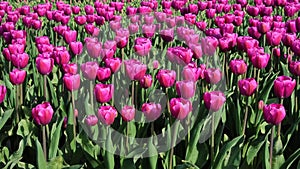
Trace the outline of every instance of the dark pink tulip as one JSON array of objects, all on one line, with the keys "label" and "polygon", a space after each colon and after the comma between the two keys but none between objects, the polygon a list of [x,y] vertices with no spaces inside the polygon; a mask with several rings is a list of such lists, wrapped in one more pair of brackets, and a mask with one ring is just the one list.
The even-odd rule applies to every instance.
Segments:
[{"label": "dark pink tulip", "polygon": [[0,102],[1,104],[4,100],[6,95],[7,89],[4,85],[0,85]]},{"label": "dark pink tulip", "polygon": [[136,14],[137,10],[137,8],[129,6],[126,8],[126,14],[132,16]]},{"label": "dark pink tulip", "polygon": [[96,27],[92,24],[88,24],[84,25],[85,30],[88,34],[93,35],[95,28]]},{"label": "dark pink tulip", "polygon": [[207,2],[205,1],[198,1],[197,6],[198,4],[198,8],[200,11],[204,11],[207,7]]},{"label": "dark pink tulip", "polygon": [[218,45],[218,41],[217,38],[210,36],[208,36],[206,37],[201,40],[202,50],[204,55],[212,56],[215,52],[219,44]]},{"label": "dark pink tulip", "polygon": [[173,70],[160,69],[156,77],[160,84],[162,86],[166,88],[173,86],[175,82],[176,78],[176,72]]},{"label": "dark pink tulip", "polygon": [[191,62],[192,56],[193,58],[193,53],[191,49],[187,48],[185,48],[180,46],[178,47],[174,47],[168,48],[167,53],[167,58],[172,62],[177,63],[175,64],[185,65]]},{"label": "dark pink tulip", "polygon": [[111,76],[111,72],[110,68],[103,67],[99,67],[97,71],[97,79],[102,82],[103,82],[107,81],[110,77]]},{"label": "dark pink tulip", "polygon": [[61,11],[53,11],[52,14],[53,19],[57,22],[61,22],[63,16],[63,12]]},{"label": "dark pink tulip", "polygon": [[135,59],[130,59],[132,60],[128,60],[124,61],[126,72],[127,76],[131,79],[129,80],[139,80],[143,78],[144,77],[147,70],[147,66],[144,64],[143,64],[139,61]]},{"label": "dark pink tulip", "polygon": [[149,39],[141,37],[140,37],[136,39],[135,38],[135,42],[134,49],[137,55],[142,56],[147,56],[149,53],[152,47],[152,43]]},{"label": "dark pink tulip", "polygon": [[233,14],[226,14],[225,17],[225,23],[233,23],[235,18],[235,15]]},{"label": "dark pink tulip", "polygon": [[142,28],[142,32],[144,37],[148,38],[152,38],[154,36],[156,27],[155,25],[143,25]]},{"label": "dark pink tulip", "polygon": [[222,71],[221,73],[220,69],[216,68],[218,69],[211,68],[207,68],[204,72],[204,76],[207,83],[213,84],[217,84],[222,78]]},{"label": "dark pink tulip", "polygon": [[150,25],[153,24],[154,20],[154,16],[149,15],[145,15],[144,18],[144,22],[146,25]]},{"label": "dark pink tulip", "polygon": [[24,30],[11,30],[10,33],[11,31],[11,35],[13,39],[18,39],[25,38],[26,40],[26,31]]},{"label": "dark pink tulip", "polygon": [[175,0],[177,1],[172,1],[172,2],[171,6],[176,10],[180,10],[186,3],[186,1],[182,0]]},{"label": "dark pink tulip", "polygon": [[109,105],[107,106],[101,106],[98,110],[98,114],[97,112],[98,118],[103,124],[107,125],[111,125],[114,121],[117,116],[117,112],[115,108]]},{"label": "dark pink tulip", "polygon": [[70,20],[70,16],[62,16],[61,21],[60,21],[62,25],[67,25]]},{"label": "dark pink tulip", "polygon": [[106,57],[105,62],[106,67],[109,67],[111,69],[112,73],[114,73],[118,71],[119,70],[122,63],[122,60],[119,58],[107,58]]},{"label": "dark pink tulip", "polygon": [[69,43],[76,41],[77,37],[77,31],[73,30],[66,30],[68,31],[64,31],[63,34],[64,39],[67,44],[71,44]]},{"label": "dark pink tulip", "polygon": [[202,48],[201,44],[196,43],[194,44],[195,43],[191,43],[188,45],[191,50],[192,50],[193,54],[193,58],[198,59],[200,59],[202,56]]},{"label": "dark pink tulip", "polygon": [[71,57],[70,56],[69,52],[67,51],[65,47],[55,47],[53,53],[53,57],[56,63],[61,65],[64,64],[65,64],[69,62]]},{"label": "dark pink tulip", "polygon": [[240,59],[236,59],[231,61],[229,67],[230,65],[230,69],[234,74],[239,75],[243,74],[247,72],[247,65],[244,60]]},{"label": "dark pink tulip", "polygon": [[20,54],[12,54],[10,58],[12,62],[13,65],[18,68],[21,69],[26,67],[28,63],[29,59],[29,57],[27,53],[24,53]]},{"label": "dark pink tulip", "polygon": [[69,91],[71,91],[78,90],[80,86],[80,75],[78,74],[73,75],[73,74],[66,73],[63,78],[64,84]]},{"label": "dark pink tulip", "polygon": [[35,43],[38,44],[50,44],[50,41],[48,36],[39,36],[41,37],[36,37],[35,39]]},{"label": "dark pink tulip", "polygon": [[263,108],[263,112],[264,118],[266,121],[266,122],[271,124],[276,125],[280,124],[285,117],[286,116],[286,112],[284,106],[281,104],[271,103],[273,104],[265,105]]},{"label": "dark pink tulip", "polygon": [[204,103],[206,108],[214,112],[218,111],[218,109],[219,111],[225,102],[226,100],[225,94],[220,91],[213,91],[211,92],[205,92],[203,96]]},{"label": "dark pink tulip", "polygon": [[289,17],[293,17],[297,11],[297,7],[296,9],[295,5],[286,5],[284,8],[284,12],[285,16]]},{"label": "dark pink tulip", "polygon": [[247,52],[250,48],[251,49],[258,47],[259,42],[255,39],[251,38],[253,37],[245,36],[239,36],[237,39],[237,46],[239,50],[242,50]]},{"label": "dark pink tulip", "polygon": [[117,47],[121,49],[125,47],[126,47],[127,43],[128,43],[129,37],[125,36],[116,36],[114,40],[117,42]]},{"label": "dark pink tulip", "polygon": [[253,66],[259,69],[261,69],[265,68],[268,64],[270,57],[270,55],[265,53],[258,53],[254,54],[251,58],[250,56],[251,63],[253,64]]},{"label": "dark pink tulip", "polygon": [[261,6],[260,7],[260,16],[271,16],[272,12],[273,12],[273,7],[269,6],[271,7]]},{"label": "dark pink tulip", "polygon": [[2,54],[3,54],[6,59],[6,60],[11,61],[11,55],[8,48],[3,48]]},{"label": "dark pink tulip", "polygon": [[135,108],[131,106],[126,105],[122,108],[121,113],[122,119],[127,122],[132,121],[134,119],[135,115]]},{"label": "dark pink tulip", "polygon": [[189,4],[188,7],[189,14],[190,13],[197,15],[198,13],[198,5],[196,4]]},{"label": "dark pink tulip", "polygon": [[248,32],[249,36],[253,37],[251,38],[259,39],[261,37],[261,33],[259,33],[257,27],[253,26],[252,27],[248,27]]},{"label": "dark pink tulip", "polygon": [[36,66],[38,70],[39,73],[43,75],[47,75],[51,72],[52,72],[53,67],[54,63],[54,59],[49,57],[47,58],[48,57],[43,57],[41,54],[41,56],[39,55],[36,59]]},{"label": "dark pink tulip", "polygon": [[216,9],[207,9],[205,10],[206,12],[206,17],[210,19],[214,18],[216,11]]},{"label": "dark pink tulip", "polygon": [[145,15],[150,13],[151,11],[152,13],[152,9],[149,7],[145,6],[141,6],[137,8],[137,13],[142,14],[140,15]]},{"label": "dark pink tulip", "polygon": [[165,9],[170,9],[172,4],[172,1],[168,1],[165,0],[161,1],[162,8]]},{"label": "dark pink tulip", "polygon": [[25,45],[21,44],[9,44],[8,47],[10,53],[13,54],[20,54],[24,53],[25,49]]},{"label": "dark pink tulip", "polygon": [[187,65],[183,68],[183,69],[181,73],[183,77],[183,79],[187,81],[191,81],[195,82],[200,78],[204,78],[205,65],[202,64],[198,69],[197,65],[195,63],[191,63]]},{"label": "dark pink tulip", "polygon": [[254,78],[245,78],[247,79],[242,79],[238,81],[238,86],[241,94],[245,96],[250,96],[256,91],[258,84]]},{"label": "dark pink tulip", "polygon": [[130,16],[130,21],[131,23],[140,24],[140,16],[138,15],[133,15],[135,16]]},{"label": "dark pink tulip", "polygon": [[193,97],[195,94],[195,92],[196,86],[194,81],[189,81],[185,80],[183,81],[177,81],[176,84],[176,89],[177,95],[185,99],[189,99]]},{"label": "dark pink tulip", "polygon": [[96,25],[100,26],[104,24],[105,22],[105,18],[102,16],[95,16],[95,21]]},{"label": "dark pink tulip", "polygon": [[246,9],[247,12],[250,16],[255,17],[259,15],[260,8],[255,6],[247,6]]},{"label": "dark pink tulip", "polygon": [[37,30],[41,29],[42,25],[42,22],[39,20],[32,20],[31,22],[31,26],[36,30]]},{"label": "dark pink tulip", "polygon": [[273,48],[272,55],[273,53],[273,56],[280,58],[281,55],[280,48]]},{"label": "dark pink tulip", "polygon": [[221,16],[217,16],[214,20],[215,23],[217,27],[221,27],[224,23],[225,25],[225,17]]},{"label": "dark pink tulip", "polygon": [[97,75],[97,71],[99,67],[98,63],[96,62],[90,62],[92,61],[84,63],[80,66],[82,67],[80,67],[84,77],[89,80],[95,80],[95,79]]},{"label": "dark pink tulip", "polygon": [[153,121],[157,119],[161,116],[162,110],[161,106],[158,102],[158,104],[154,103],[144,103],[142,106],[141,110],[145,116],[148,121]]},{"label": "dark pink tulip", "polygon": [[41,104],[39,104],[35,107],[32,110],[32,116],[35,122],[39,125],[46,125],[50,123],[52,119],[52,117],[54,112],[52,107],[50,103],[49,102],[45,102]]},{"label": "dark pink tulip", "polygon": [[130,33],[131,34],[135,34],[139,32],[139,26],[140,25],[131,23],[128,27],[128,29]]},{"label": "dark pink tulip", "polygon": [[187,22],[185,22],[189,25],[194,25],[196,21],[196,15],[189,13],[187,14],[186,15],[185,13],[184,18]]},{"label": "dark pink tulip", "polygon": [[293,43],[292,44],[291,49],[294,53],[295,55],[300,56],[300,40],[299,39],[295,39]]},{"label": "dark pink tulip", "polygon": [[71,6],[67,5],[63,8],[65,9],[63,10],[65,15],[70,16],[72,14],[72,10]]},{"label": "dark pink tulip", "polygon": [[223,52],[227,52],[231,50],[233,46],[233,39],[231,38],[225,37],[223,37],[219,39],[219,46],[221,51]]},{"label": "dark pink tulip", "polygon": [[87,40],[86,45],[87,51],[90,57],[95,58],[101,57],[100,56],[102,48],[102,44],[100,42],[88,41]]},{"label": "dark pink tulip", "polygon": [[110,101],[112,98],[114,94],[114,86],[111,84],[106,84],[98,83],[100,84],[96,84],[94,88],[94,94],[96,98],[97,102],[101,103],[105,103]]},{"label": "dark pink tulip", "polygon": [[83,49],[83,44],[79,41],[75,42],[71,42],[69,45],[69,47],[71,51],[74,55],[80,55],[82,53]]},{"label": "dark pink tulip", "polygon": [[181,98],[172,98],[170,101],[170,107],[171,115],[175,118],[179,120],[181,120],[185,119],[192,110],[192,103],[188,100]]},{"label": "dark pink tulip", "polygon": [[152,77],[150,74],[146,74],[145,76],[144,74],[144,78],[143,76],[139,81],[141,87],[146,89],[152,86],[152,80],[153,82]]},{"label": "dark pink tulip", "polygon": [[87,117],[85,117],[85,124],[89,126],[94,126],[98,123],[98,119],[96,115],[87,115]]},{"label": "dark pink tulip", "polygon": [[292,74],[296,76],[300,76],[300,61],[291,61],[289,64],[289,70]]},{"label": "dark pink tulip", "polygon": [[90,15],[94,13],[94,7],[93,7],[90,5],[86,5],[84,8],[86,14],[89,15]]},{"label": "dark pink tulip", "polygon": [[264,22],[260,21],[262,22],[258,22],[257,28],[260,33],[264,34],[268,32],[270,30],[271,26],[269,22]]},{"label": "dark pink tulip", "polygon": [[266,39],[268,44],[272,46],[276,46],[280,44],[282,38],[282,34],[280,32],[270,31],[266,33]]},{"label": "dark pink tulip", "polygon": [[165,21],[167,17],[166,13],[160,12],[154,12],[154,14],[155,18],[158,23],[162,23],[165,22]]},{"label": "dark pink tulip", "polygon": [[63,35],[64,31],[67,31],[71,29],[67,26],[63,25],[58,25],[60,26],[53,27],[53,30],[59,34],[59,35]]},{"label": "dark pink tulip", "polygon": [[296,85],[296,81],[290,77],[286,76],[279,76],[274,82],[274,92],[277,97],[282,98],[286,98],[290,97]]},{"label": "dark pink tulip", "polygon": [[17,69],[13,69],[9,74],[10,82],[14,85],[19,85],[23,83],[26,77],[26,73],[27,74],[25,70]]},{"label": "dark pink tulip", "polygon": [[75,16],[75,19],[74,17],[75,22],[79,25],[84,25],[86,22],[86,17],[84,16]]},{"label": "dark pink tulip", "polygon": [[22,6],[20,10],[20,14],[22,15],[26,15],[30,13],[30,6],[26,5],[24,6]]},{"label": "dark pink tulip", "polygon": [[53,45],[51,44],[37,44],[37,48],[40,54],[41,53],[52,53],[54,49]]},{"label": "dark pink tulip", "polygon": [[200,22],[196,22],[195,24],[199,30],[204,31],[205,30],[207,25],[205,21],[198,21]]},{"label": "dark pink tulip", "polygon": [[72,74],[73,75],[77,74],[77,64],[73,63],[68,63],[70,64],[63,64],[63,67],[64,73],[68,74]]}]

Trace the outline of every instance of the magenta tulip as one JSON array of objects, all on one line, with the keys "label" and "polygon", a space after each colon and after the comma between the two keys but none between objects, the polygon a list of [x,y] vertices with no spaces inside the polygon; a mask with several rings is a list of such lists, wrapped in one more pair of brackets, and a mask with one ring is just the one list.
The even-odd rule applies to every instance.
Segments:
[{"label": "magenta tulip", "polygon": [[144,78],[143,76],[139,81],[141,87],[146,89],[150,87],[151,87],[152,83],[153,79],[152,81],[152,76],[149,74],[145,75],[144,74]]},{"label": "magenta tulip", "polygon": [[124,62],[126,71],[126,75],[131,79],[129,80],[139,80],[144,77],[147,70],[147,66],[139,61],[135,59],[130,59],[132,60],[127,60]]},{"label": "magenta tulip", "polygon": [[111,125],[114,121],[117,116],[117,112],[115,108],[111,106],[102,106],[98,109],[98,113],[97,114],[99,119],[103,124],[107,125]]},{"label": "magenta tulip", "polygon": [[238,86],[241,94],[245,96],[251,96],[256,90],[258,85],[255,79],[253,78],[248,78],[246,79],[242,79],[238,81]]},{"label": "magenta tulip", "polygon": [[172,98],[170,101],[170,109],[171,115],[175,118],[179,120],[181,120],[185,119],[192,110],[192,103],[188,100],[181,98]]},{"label": "magenta tulip", "polygon": [[158,102],[158,104],[154,103],[144,103],[142,106],[141,110],[144,114],[146,118],[149,122],[153,121],[160,117],[162,112],[161,106]]},{"label": "magenta tulip", "polygon": [[109,102],[112,98],[114,94],[114,86],[111,84],[106,84],[98,83],[100,84],[96,84],[94,88],[94,94],[96,98],[96,100],[100,103],[104,103]]},{"label": "magenta tulip", "polygon": [[135,115],[135,108],[131,106],[126,105],[122,108],[121,113],[122,119],[127,122],[132,121],[134,119]]},{"label": "magenta tulip", "polygon": [[222,78],[222,71],[221,73],[220,69],[216,68],[218,69],[211,68],[207,68],[204,72],[204,76],[207,83],[213,84],[217,84]]},{"label": "magenta tulip", "polygon": [[53,114],[54,112],[52,107],[50,103],[49,102],[45,102],[41,104],[39,104],[35,107],[32,110],[32,116],[35,122],[39,125],[45,125],[49,124],[52,119]]},{"label": "magenta tulip", "polygon": [[237,59],[230,61],[230,69],[234,74],[239,75],[243,74],[247,72],[247,65],[244,60],[240,59]]},{"label": "magenta tulip", "polygon": [[71,75],[73,74],[66,73],[63,78],[64,84],[69,91],[71,91],[78,90],[80,86],[80,76],[79,74]]},{"label": "magenta tulip", "polygon": [[94,126],[98,123],[98,119],[96,115],[87,115],[87,117],[85,117],[85,124],[89,126]]},{"label": "magenta tulip", "polygon": [[0,85],[0,102],[1,104],[4,100],[7,92],[7,89],[4,85]]},{"label": "magenta tulip", "polygon": [[98,63],[96,62],[90,62],[92,61],[84,63],[81,66],[81,70],[83,74],[84,77],[89,80],[95,80],[95,79],[97,75],[97,71],[99,67]]},{"label": "magenta tulip", "polygon": [[168,88],[169,87],[173,86],[174,82],[175,84],[176,76],[176,72],[174,70],[170,70],[160,69],[156,77],[158,80],[161,86]]},{"label": "magenta tulip", "polygon": [[10,82],[14,85],[19,85],[23,83],[26,77],[26,73],[27,74],[25,70],[17,69],[13,69],[9,74]]},{"label": "magenta tulip", "polygon": [[149,39],[140,37],[136,39],[135,38],[135,42],[134,49],[137,54],[137,55],[141,56],[145,56],[149,54],[150,51],[152,46],[152,42]]},{"label": "magenta tulip", "polygon": [[63,67],[64,73],[68,74],[66,73],[74,75],[77,74],[77,68],[78,70],[77,65],[78,64],[72,63],[68,63],[70,64],[63,64]]},{"label": "magenta tulip", "polygon": [[286,76],[279,76],[274,82],[274,92],[277,97],[282,98],[286,98],[290,97],[296,85],[296,81],[290,77]]},{"label": "magenta tulip", "polygon": [[186,80],[182,81],[177,81],[176,84],[176,89],[177,95],[185,99],[189,99],[193,97],[195,94],[196,85],[194,81],[189,81]]},{"label": "magenta tulip", "polygon": [[221,108],[225,102],[226,101],[226,97],[225,97],[224,93],[223,93],[219,91],[214,91],[210,92],[205,92],[203,96],[204,103],[206,108],[214,112],[215,112],[221,109]]},{"label": "magenta tulip", "polygon": [[300,76],[300,61],[293,61],[289,63],[289,70],[292,74],[296,76]]},{"label": "magenta tulip", "polygon": [[107,58],[106,60],[105,58],[105,64],[107,68],[108,66],[111,70],[113,74],[114,73],[116,72],[120,69],[122,62],[123,61],[119,58]]},{"label": "magenta tulip", "polygon": [[97,71],[97,79],[102,82],[106,81],[110,78],[111,74],[111,72],[110,68],[103,67],[99,67]]},{"label": "magenta tulip", "polygon": [[38,70],[39,73],[43,75],[47,75],[51,72],[52,72],[53,67],[54,63],[54,59],[49,57],[48,58],[46,57],[41,56],[43,55],[39,55],[36,59],[36,66]]},{"label": "magenta tulip", "polygon": [[280,104],[272,103],[273,104],[265,105],[263,108],[263,113],[265,121],[271,124],[276,125],[280,124],[285,117],[286,116],[286,112],[284,106]]}]

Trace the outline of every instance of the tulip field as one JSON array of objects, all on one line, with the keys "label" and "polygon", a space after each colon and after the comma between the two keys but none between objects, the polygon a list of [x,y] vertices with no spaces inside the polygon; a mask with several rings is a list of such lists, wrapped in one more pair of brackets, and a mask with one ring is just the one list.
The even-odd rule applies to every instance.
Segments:
[{"label": "tulip field", "polygon": [[113,1],[107,0],[51,1],[45,0],[25,1],[0,1],[0,8],[0,157],[0,168],[78,169],[85,168],[110,169],[183,169],[187,168],[200,169],[230,169],[234,168],[249,169],[293,169],[300,168],[300,58],[300,3],[296,0],[205,0],[201,1],[189,0],[129,0]]}]

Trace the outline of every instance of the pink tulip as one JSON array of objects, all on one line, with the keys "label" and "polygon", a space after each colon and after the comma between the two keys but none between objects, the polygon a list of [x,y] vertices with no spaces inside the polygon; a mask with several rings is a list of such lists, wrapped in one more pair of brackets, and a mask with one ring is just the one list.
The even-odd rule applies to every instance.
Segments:
[{"label": "pink tulip", "polygon": [[120,69],[122,62],[123,61],[119,58],[107,58],[106,60],[105,58],[105,64],[107,68],[108,66],[111,70],[113,74],[114,73],[116,72]]},{"label": "pink tulip", "polygon": [[211,68],[207,68],[204,72],[204,76],[207,83],[213,84],[217,84],[222,78],[222,71],[221,73],[220,69],[216,68],[218,69]]},{"label": "pink tulip", "polygon": [[247,65],[244,60],[240,59],[237,59],[230,61],[230,69],[234,74],[239,75],[243,74],[247,72]]},{"label": "pink tulip", "polygon": [[15,85],[19,85],[23,83],[26,77],[26,73],[27,74],[25,70],[17,69],[13,69],[12,72],[9,73],[9,77],[12,84]]},{"label": "pink tulip", "polygon": [[122,119],[127,122],[132,121],[134,119],[135,115],[135,108],[131,106],[126,105],[122,108],[121,113]]},{"label": "pink tulip", "polygon": [[99,67],[97,71],[97,79],[102,82],[106,81],[110,78],[111,74],[111,72],[110,68],[103,67]]},{"label": "pink tulip", "polygon": [[63,64],[63,65],[64,74],[65,73],[68,74],[66,73],[74,75],[77,74],[77,64],[75,63],[71,63],[67,64]]},{"label": "pink tulip", "polygon": [[100,103],[104,103],[108,102],[112,99],[114,92],[114,86],[111,84],[106,84],[98,83],[100,84],[96,84],[94,88],[94,94],[96,98],[96,100]]},{"label": "pink tulip", "polygon": [[117,116],[117,112],[115,108],[111,106],[101,106],[98,110],[97,116],[98,114],[98,118],[103,124],[107,125],[111,125],[114,121]]},{"label": "pink tulip", "polygon": [[158,103],[159,104],[153,103],[145,103],[143,104],[141,109],[144,114],[146,118],[149,122],[152,121],[153,121],[160,117],[162,112],[161,107],[162,106]]},{"label": "pink tulip", "polygon": [[144,77],[145,74],[147,70],[147,66],[144,64],[143,64],[139,61],[135,59],[130,59],[132,60],[127,60],[124,62],[127,76],[131,79],[129,80],[139,80]]},{"label": "pink tulip", "polygon": [[80,76],[79,74],[71,75],[73,74],[66,73],[63,78],[64,84],[69,91],[71,91],[78,90],[80,86]]},{"label": "pink tulip", "polygon": [[89,126],[94,126],[98,123],[98,119],[96,115],[88,115],[85,119],[85,124],[87,124]]},{"label": "pink tulip", "polygon": [[32,110],[32,116],[35,122],[39,125],[45,125],[49,124],[52,119],[53,114],[54,112],[52,107],[50,103],[49,102],[45,102],[41,104],[39,104],[35,107]]},{"label": "pink tulip", "polygon": [[251,96],[256,90],[258,85],[255,79],[253,78],[248,78],[246,79],[242,79],[238,81],[238,86],[241,94],[245,96]]},{"label": "pink tulip", "polygon": [[267,122],[274,125],[277,125],[282,122],[282,121],[285,117],[286,116],[286,112],[284,106],[280,104],[272,103],[273,104],[265,105],[263,108],[263,112],[264,118],[266,121]]},{"label": "pink tulip", "polygon": [[192,103],[188,100],[186,100],[182,98],[172,98],[170,101],[170,110],[173,117],[178,119],[181,120],[185,119],[192,110]]},{"label": "pink tulip", "polygon": [[144,74],[144,78],[143,76],[139,81],[141,87],[146,89],[150,87],[151,87],[153,80],[152,81],[152,76],[149,74],[145,75]]},{"label": "pink tulip", "polygon": [[215,112],[221,109],[221,108],[225,102],[226,101],[226,97],[225,97],[224,93],[223,93],[219,91],[214,91],[210,92],[205,92],[203,96],[204,103],[206,108],[214,112]]},{"label": "pink tulip", "polygon": [[185,81],[177,81],[176,84],[176,89],[177,95],[185,99],[189,99],[193,97],[195,95],[195,91],[196,87],[195,82],[191,81],[183,80]]},{"label": "pink tulip", "polygon": [[277,97],[282,98],[286,98],[290,97],[296,85],[296,81],[290,77],[286,76],[279,76],[274,82],[274,92]]},{"label": "pink tulip", "polygon": [[136,39],[135,38],[135,42],[134,49],[137,54],[137,55],[141,56],[145,56],[149,54],[150,51],[152,46],[152,42],[148,39],[146,38],[140,37]]},{"label": "pink tulip", "polygon": [[43,75],[47,75],[51,72],[52,72],[53,67],[54,63],[54,59],[49,57],[47,58],[48,57],[43,57],[39,55],[36,59],[36,66],[38,70],[38,72],[42,74]]},{"label": "pink tulip", "polygon": [[7,89],[4,85],[0,85],[0,102],[1,104],[4,100],[7,92]]},{"label": "pink tulip", "polygon": [[170,70],[160,69],[156,77],[160,84],[162,86],[167,88],[173,86],[173,85],[175,82],[176,76],[176,72],[174,70]]}]

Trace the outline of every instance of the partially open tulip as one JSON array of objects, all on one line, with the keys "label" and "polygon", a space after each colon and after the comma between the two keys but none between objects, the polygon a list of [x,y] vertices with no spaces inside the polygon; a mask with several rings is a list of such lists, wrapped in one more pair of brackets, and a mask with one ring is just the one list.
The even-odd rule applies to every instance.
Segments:
[{"label": "partially open tulip", "polygon": [[45,125],[49,124],[52,119],[53,114],[54,112],[52,107],[50,103],[49,102],[45,102],[41,104],[39,104],[35,107],[32,110],[32,116],[35,122],[39,125]]},{"label": "partially open tulip", "polygon": [[293,61],[289,63],[289,70],[292,74],[296,76],[300,76],[300,61]]},{"label": "partially open tulip", "polygon": [[181,98],[172,98],[170,101],[170,111],[173,117],[177,119],[181,120],[185,119],[192,110],[192,103],[188,100]]},{"label": "partially open tulip", "polygon": [[175,84],[176,76],[176,72],[174,70],[170,70],[160,69],[156,77],[160,84],[162,86],[167,88],[173,86],[174,82]]},{"label": "partially open tulip", "polygon": [[111,106],[107,105],[109,106],[101,106],[98,110],[98,114],[97,112],[98,118],[103,124],[107,125],[111,125],[114,121],[117,116],[117,112],[115,108]]},{"label": "partially open tulip", "polygon": [[142,32],[144,37],[147,38],[152,38],[154,36],[156,28],[156,25],[152,24],[153,25],[143,25],[142,28]]},{"label": "partially open tulip", "polygon": [[282,37],[282,33],[274,31],[270,31],[266,33],[266,39],[268,44],[272,46],[276,46],[280,44]]},{"label": "partially open tulip", "polygon": [[99,103],[104,103],[109,102],[112,98],[114,94],[114,86],[111,84],[106,84],[98,83],[100,84],[96,84],[94,88],[94,92],[96,99]]},{"label": "partially open tulip", "polygon": [[85,117],[85,124],[89,126],[94,126],[98,123],[98,119],[96,115],[87,115],[89,116]]},{"label": "partially open tulip", "polygon": [[114,73],[116,72],[120,69],[122,62],[123,61],[119,58],[107,58],[106,60],[105,58],[105,64],[107,68],[108,66],[111,70],[113,74]]},{"label": "partially open tulip", "polygon": [[277,97],[281,98],[285,98],[290,97],[296,85],[296,81],[290,77],[286,76],[279,76],[274,82],[274,92]]},{"label": "partially open tulip", "polygon": [[24,53],[20,54],[12,54],[10,57],[11,60],[13,65],[18,68],[21,69],[26,67],[28,63],[29,59],[29,57],[27,53]]},{"label": "partially open tulip", "polygon": [[160,117],[161,113],[162,113],[162,109],[160,104],[159,103],[155,104],[157,103],[144,103],[142,106],[141,110],[144,114],[146,118],[149,122],[153,121]]},{"label": "partially open tulip", "polygon": [[189,81],[186,80],[182,81],[177,81],[176,84],[176,89],[177,95],[185,99],[189,99],[193,97],[195,95],[196,85],[194,81]]},{"label": "partially open tulip", "polygon": [[214,112],[218,111],[218,109],[219,111],[225,102],[226,100],[225,94],[220,91],[213,91],[211,92],[205,92],[203,96],[204,103],[206,108]]},{"label": "partially open tulip", "polygon": [[131,79],[129,80],[139,80],[144,77],[145,74],[147,70],[147,66],[139,61],[135,59],[132,59],[124,61],[126,71],[126,75]]},{"label": "partially open tulip", "polygon": [[66,43],[69,44],[72,42],[76,41],[77,37],[77,31],[75,30],[67,30],[69,31],[64,31],[63,36]]},{"label": "partially open tulip", "polygon": [[5,86],[4,85],[0,85],[0,102],[1,104],[4,100],[6,95],[7,90]]},{"label": "partially open tulip", "polygon": [[272,103],[273,104],[265,105],[263,108],[263,112],[264,118],[266,121],[267,122],[274,125],[277,125],[282,122],[282,121],[285,117],[286,116],[286,112],[284,106],[280,104]]},{"label": "partially open tulip", "polygon": [[97,71],[97,79],[102,82],[106,81],[110,78],[111,74],[111,72],[110,68],[103,67],[99,67]]},{"label": "partially open tulip", "polygon": [[72,53],[75,55],[78,55],[82,53],[83,49],[83,44],[79,41],[75,42],[71,42],[69,45],[70,48]]},{"label": "partially open tulip", "polygon": [[131,106],[126,105],[122,108],[121,113],[122,119],[127,122],[132,121],[134,119],[135,115],[135,108]]},{"label": "partially open tulip", "polygon": [[66,73],[63,78],[64,84],[69,91],[71,91],[78,90],[80,86],[80,76],[79,74],[71,75],[73,74]]},{"label": "partially open tulip", "polygon": [[150,51],[152,46],[152,42],[147,38],[140,37],[136,39],[135,38],[135,42],[134,49],[137,54],[137,55],[141,56],[145,56],[149,54]]},{"label": "partially open tulip", "polygon": [[213,84],[217,84],[222,78],[222,74],[221,70],[217,68],[218,69],[211,68],[207,68],[204,73],[204,76],[207,83]]},{"label": "partially open tulip", "polygon": [[19,85],[23,83],[26,77],[26,73],[27,74],[25,70],[17,69],[13,69],[9,74],[10,82],[14,85]]},{"label": "partially open tulip", "polygon": [[196,66],[198,65],[191,63],[187,65],[183,68],[183,69],[181,73],[183,77],[184,80],[196,82],[199,78],[204,78],[205,65],[200,65],[200,68]]},{"label": "partially open tulip", "polygon": [[68,51],[67,51],[65,47],[55,47],[53,51],[53,52],[52,56],[57,64],[61,65],[66,64],[70,61],[71,57]]},{"label": "partially open tulip", "polygon": [[66,73],[74,75],[77,74],[77,64],[75,63],[71,63],[67,64],[63,64],[63,65],[64,74],[65,73],[68,74]]},{"label": "partially open tulip", "polygon": [[36,59],[36,66],[38,70],[39,73],[43,75],[47,75],[51,72],[52,72],[53,67],[54,63],[54,59],[49,57],[43,57],[39,55]]},{"label": "partially open tulip", "polygon": [[230,69],[234,74],[239,75],[243,74],[247,72],[247,65],[243,59],[234,59],[236,60],[231,60],[230,63],[229,68],[230,66]]},{"label": "partially open tulip", "polygon": [[251,96],[256,90],[258,85],[255,79],[253,78],[248,78],[246,79],[242,79],[238,81],[238,86],[241,94],[245,96]]}]

